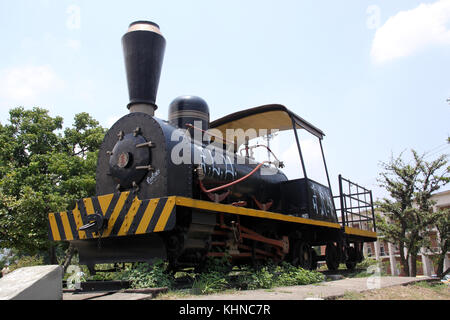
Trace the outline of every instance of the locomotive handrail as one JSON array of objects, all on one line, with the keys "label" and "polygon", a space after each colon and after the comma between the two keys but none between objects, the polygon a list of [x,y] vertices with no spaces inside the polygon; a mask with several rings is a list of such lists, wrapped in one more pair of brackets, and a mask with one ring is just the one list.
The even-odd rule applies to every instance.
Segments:
[{"label": "locomotive handrail", "polygon": [[[341,212],[341,222],[343,227],[351,227],[355,224],[359,225],[360,229],[366,228],[367,230],[371,229],[376,233],[376,225],[374,212],[372,191],[361,186],[339,175],[339,195],[332,198],[339,199],[340,208],[335,210]],[[344,192],[343,183],[344,182],[348,184],[348,192]],[[356,192],[352,192],[352,188],[356,187]],[[349,198],[350,204],[346,203]],[[354,219],[355,216],[361,219]]]}]

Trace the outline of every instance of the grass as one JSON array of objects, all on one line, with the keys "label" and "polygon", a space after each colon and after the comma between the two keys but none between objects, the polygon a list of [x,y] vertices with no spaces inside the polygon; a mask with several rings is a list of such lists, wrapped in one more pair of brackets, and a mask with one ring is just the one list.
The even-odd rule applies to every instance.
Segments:
[{"label": "grass", "polygon": [[422,281],[417,283],[414,285],[421,288],[430,289],[438,293],[444,293],[449,291],[450,290],[450,286],[439,281]]},{"label": "grass", "polygon": [[424,281],[416,283],[404,286],[397,286],[364,292],[359,293],[351,292],[346,293],[345,295],[336,300],[450,300],[450,286],[437,281],[430,282]]}]

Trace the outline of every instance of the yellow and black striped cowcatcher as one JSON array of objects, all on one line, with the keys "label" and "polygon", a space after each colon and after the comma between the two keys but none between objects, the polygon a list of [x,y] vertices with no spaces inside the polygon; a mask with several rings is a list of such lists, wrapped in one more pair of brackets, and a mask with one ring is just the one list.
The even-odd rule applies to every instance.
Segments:
[{"label": "yellow and black striped cowcatcher", "polygon": [[135,194],[128,192],[124,192],[78,200],[75,209],[67,212],[53,213],[49,213],[49,239],[55,241],[66,241],[98,238],[99,234],[92,231],[84,231],[78,230],[84,225],[88,224],[89,220],[88,216],[96,214],[102,215],[107,222],[101,234],[101,238],[144,234],[172,230],[176,222],[176,210],[175,201],[176,197],[161,198],[146,200],[139,200]]}]

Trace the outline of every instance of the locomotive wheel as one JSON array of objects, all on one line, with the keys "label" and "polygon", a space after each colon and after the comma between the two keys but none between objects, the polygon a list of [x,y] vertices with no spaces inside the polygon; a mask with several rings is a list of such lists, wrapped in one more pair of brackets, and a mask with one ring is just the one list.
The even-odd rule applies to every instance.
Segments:
[{"label": "locomotive wheel", "polygon": [[310,271],[311,270],[316,270],[318,265],[317,260],[317,254],[315,250],[313,249],[311,249],[312,257],[312,262]]},{"label": "locomotive wheel", "polygon": [[346,261],[346,266],[348,270],[354,270],[356,266],[357,262],[357,250],[353,247],[348,247],[347,250],[348,261]]},{"label": "locomotive wheel", "polygon": [[303,242],[300,246],[300,267],[307,270],[311,270],[313,261],[312,254],[312,249],[310,245],[309,247],[309,244]]},{"label": "locomotive wheel", "polygon": [[330,271],[334,271],[338,269],[339,265],[339,256],[338,247],[333,243],[328,243],[326,247],[326,251],[325,253],[327,266]]},{"label": "locomotive wheel", "polygon": [[308,243],[300,241],[297,241],[293,250],[292,264],[297,267],[300,267],[307,270],[311,270],[314,262],[312,250],[311,246]]}]

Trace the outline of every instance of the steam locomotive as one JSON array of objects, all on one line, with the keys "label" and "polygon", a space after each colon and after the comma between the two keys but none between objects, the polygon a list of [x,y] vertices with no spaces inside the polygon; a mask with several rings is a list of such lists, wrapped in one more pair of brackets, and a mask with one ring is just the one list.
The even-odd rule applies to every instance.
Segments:
[{"label": "steam locomotive", "polygon": [[[343,178],[339,178],[340,191],[338,197],[333,197],[322,146],[323,132],[282,105],[268,105],[241,111],[211,122],[208,104],[201,97],[181,96],[170,103],[168,121],[155,117],[157,92],[162,68],[166,42],[157,24],[149,21],[138,21],[131,24],[122,39],[130,100],[128,105],[129,113],[117,121],[108,131],[100,148],[96,176],[96,196],[79,200],[73,210],[49,214],[49,238],[54,241],[69,241],[77,248],[81,264],[86,264],[93,272],[97,263],[151,262],[155,258],[167,259],[172,269],[201,266],[207,257],[225,257],[236,263],[256,263],[264,260],[287,261],[307,269],[314,269],[319,261],[325,261],[330,269],[336,269],[341,262],[350,268],[363,259],[363,243],[376,241],[376,234],[371,191]],[[251,145],[252,139],[267,136],[272,131],[293,131],[303,174],[303,179],[289,179],[282,170],[284,166],[268,145]],[[328,186],[308,178],[297,130],[303,130],[316,138],[320,146],[327,176]],[[270,160],[257,161],[250,152],[257,147],[267,149]],[[326,247],[324,255],[318,248],[322,246]]]}]

